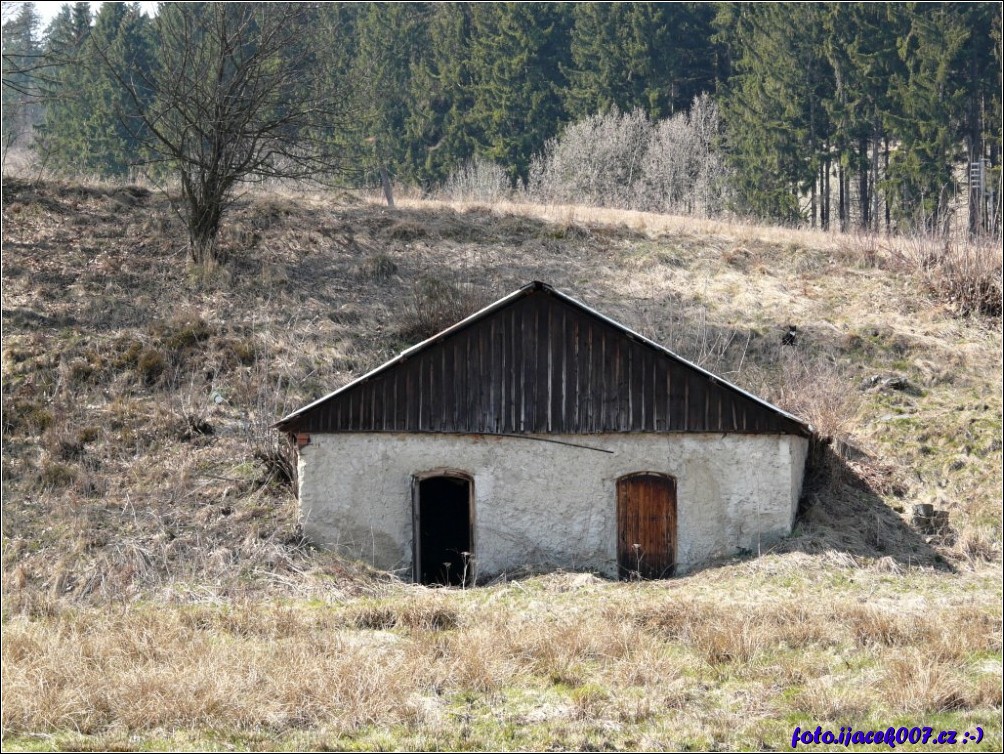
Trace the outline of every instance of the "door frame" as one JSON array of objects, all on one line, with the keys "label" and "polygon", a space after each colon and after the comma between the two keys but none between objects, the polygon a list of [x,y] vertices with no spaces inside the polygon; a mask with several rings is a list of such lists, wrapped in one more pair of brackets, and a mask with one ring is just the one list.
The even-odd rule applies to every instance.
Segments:
[{"label": "door frame", "polygon": [[467,575],[467,580],[472,583],[476,580],[477,548],[475,537],[475,485],[474,476],[468,472],[453,468],[436,468],[422,472],[414,473],[411,478],[412,532],[412,582],[421,583],[421,500],[420,490],[421,482],[430,478],[445,477],[461,479],[467,482],[469,494],[468,501],[468,513],[470,552],[470,569]]},{"label": "door frame", "polygon": [[670,535],[672,546],[672,563],[663,573],[663,578],[675,575],[677,560],[679,521],[679,515],[678,494],[679,486],[677,477],[668,473],[655,471],[635,471],[621,475],[615,479],[615,502],[616,536],[615,543],[618,579],[623,579],[621,560],[620,544],[621,534],[621,496],[620,492],[621,482],[625,482],[638,477],[655,477],[667,480],[672,483],[673,495],[672,499],[673,515],[673,527]]}]

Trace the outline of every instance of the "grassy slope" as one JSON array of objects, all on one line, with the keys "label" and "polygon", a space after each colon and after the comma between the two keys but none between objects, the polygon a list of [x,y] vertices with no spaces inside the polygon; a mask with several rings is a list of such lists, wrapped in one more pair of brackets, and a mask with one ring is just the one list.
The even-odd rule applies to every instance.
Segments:
[{"label": "grassy slope", "polygon": [[[990,746],[1001,744],[1001,344],[998,324],[955,317],[902,262],[917,251],[911,244],[575,208],[508,207],[501,211],[420,203],[391,212],[347,197],[265,195],[242,202],[223,240],[232,257],[222,269],[195,277],[186,268],[181,229],[160,197],[136,189],[6,185],[4,198],[3,719],[5,747],[87,745],[218,746],[618,747],[727,745],[770,749],[787,744],[794,724],[984,726]],[[418,589],[303,547],[298,537],[294,497],[276,478],[270,421],[291,407],[344,383],[434,328],[531,280],[542,279],[808,419],[856,448],[823,457],[795,535],[776,553],[659,584],[608,584],[583,576],[544,576],[462,593]],[[911,504],[928,501],[949,512],[951,530],[929,537],[907,524]],[[861,386],[892,375],[906,377],[907,390]],[[796,348],[780,347],[787,324],[799,327]]]}]

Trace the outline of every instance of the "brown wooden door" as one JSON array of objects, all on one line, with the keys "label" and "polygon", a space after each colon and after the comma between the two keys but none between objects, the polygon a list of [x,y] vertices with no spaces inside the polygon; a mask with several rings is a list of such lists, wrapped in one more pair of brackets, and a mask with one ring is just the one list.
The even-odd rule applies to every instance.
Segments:
[{"label": "brown wooden door", "polygon": [[676,549],[676,482],[672,477],[653,473],[639,473],[620,478],[617,483],[618,549],[619,574],[621,578],[662,578],[673,575]]}]

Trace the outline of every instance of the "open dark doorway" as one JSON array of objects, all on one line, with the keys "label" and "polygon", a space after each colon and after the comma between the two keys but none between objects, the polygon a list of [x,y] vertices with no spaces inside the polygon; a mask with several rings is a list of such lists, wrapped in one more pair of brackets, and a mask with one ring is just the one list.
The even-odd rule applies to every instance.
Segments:
[{"label": "open dark doorway", "polygon": [[469,478],[458,475],[439,475],[418,480],[415,507],[415,571],[419,582],[425,584],[462,585],[472,582],[472,565],[473,553],[471,531],[471,517],[472,483]]}]

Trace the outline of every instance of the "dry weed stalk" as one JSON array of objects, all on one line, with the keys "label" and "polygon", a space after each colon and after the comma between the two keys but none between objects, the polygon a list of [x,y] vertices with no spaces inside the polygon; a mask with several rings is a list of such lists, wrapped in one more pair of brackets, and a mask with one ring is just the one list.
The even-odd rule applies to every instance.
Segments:
[{"label": "dry weed stalk", "polygon": [[782,348],[779,355],[781,373],[777,382],[765,384],[763,392],[769,399],[790,412],[807,420],[819,435],[825,438],[846,439],[857,418],[862,402],[860,393],[834,361],[824,356],[805,358],[796,350]]},{"label": "dry weed stalk", "polygon": [[442,189],[442,196],[449,201],[469,203],[473,202],[494,204],[507,200],[512,193],[511,181],[505,170],[497,164],[480,156],[475,156],[452,171]]},{"label": "dry weed stalk", "polygon": [[919,277],[931,292],[951,306],[960,315],[982,315],[999,318],[1002,309],[1002,247],[999,238],[941,237],[908,236],[889,239],[887,262],[891,267]]},{"label": "dry weed stalk", "polygon": [[495,292],[490,282],[486,289],[476,272],[465,264],[447,273],[421,275],[414,281],[409,309],[405,315],[399,332],[402,338],[410,344],[424,340],[449,327],[491,303],[494,299]]},{"label": "dry weed stalk", "polygon": [[[5,232],[19,244],[5,261],[5,294],[12,302],[5,333],[4,464],[5,497],[3,691],[5,736],[91,731],[114,743],[173,730],[239,732],[300,744],[312,733],[329,745],[402,743],[357,737],[372,725],[416,743],[478,741],[460,734],[492,726],[547,734],[585,745],[672,741],[700,748],[718,740],[747,747],[771,720],[794,712],[838,718],[941,710],[965,720],[1000,710],[999,530],[999,503],[984,489],[999,481],[998,403],[987,394],[985,372],[999,361],[999,342],[922,301],[873,312],[932,348],[957,375],[922,383],[965,435],[972,415],[993,428],[965,437],[963,483],[946,489],[970,520],[938,554],[949,555],[957,570],[932,572],[910,560],[918,539],[900,542],[860,487],[811,508],[805,519],[810,535],[792,539],[793,552],[715,568],[663,584],[614,584],[571,576],[539,578],[464,592],[431,592],[302,547],[296,526],[296,503],[288,488],[262,484],[257,443],[283,440],[268,426],[292,405],[351,376],[401,342],[398,332],[374,334],[386,320],[387,296],[406,302],[419,270],[435,275],[466,258],[481,260],[468,278],[473,293],[487,289],[486,275],[549,274],[600,299],[662,301],[721,268],[723,250],[748,247],[750,271],[782,301],[833,286],[804,307],[808,318],[863,316],[834,294],[868,275],[903,289],[888,239],[875,244],[868,259],[835,234],[573,206],[521,206],[504,202],[460,216],[451,211],[394,215],[332,197],[298,197],[255,208],[263,240],[229,278],[195,284],[160,259],[171,233],[146,224],[157,215],[156,197],[136,207],[117,194],[61,186],[20,195],[21,215],[5,215]],[[746,336],[778,323],[715,302],[725,283],[673,313],[698,311],[685,352],[837,436],[861,429],[856,369],[873,365],[856,351],[847,365],[824,354],[795,357],[771,338]],[[208,405],[215,435],[181,440],[176,430]],[[382,243],[399,270],[359,274],[359,265]],[[166,291],[182,310],[207,317],[160,321],[156,302]],[[883,499],[892,475],[845,466]],[[112,252],[97,259],[68,239],[92,233]],[[641,261],[622,276],[616,265],[627,248],[646,245]],[[390,233],[405,220],[428,231],[417,243]],[[162,350],[162,371],[138,368],[142,351]],[[955,460],[924,439],[940,475]],[[558,738],[500,739],[490,745],[548,745]],[[884,542],[886,559],[853,548],[866,539]],[[799,269],[770,268],[797,244]],[[558,220],[558,229],[511,216],[513,212]],[[116,367],[116,353],[134,348],[136,359]],[[71,275],[83,282],[64,293],[58,283]],[[615,230],[568,233],[580,223]],[[892,427],[891,440],[914,439],[907,429]],[[118,308],[111,326],[104,320],[105,303]],[[924,663],[933,670],[911,680],[907,674]],[[262,597],[312,601],[272,605]],[[916,352],[898,353],[908,371]],[[62,221],[42,223],[54,206]],[[56,259],[45,248],[66,248]]]}]

